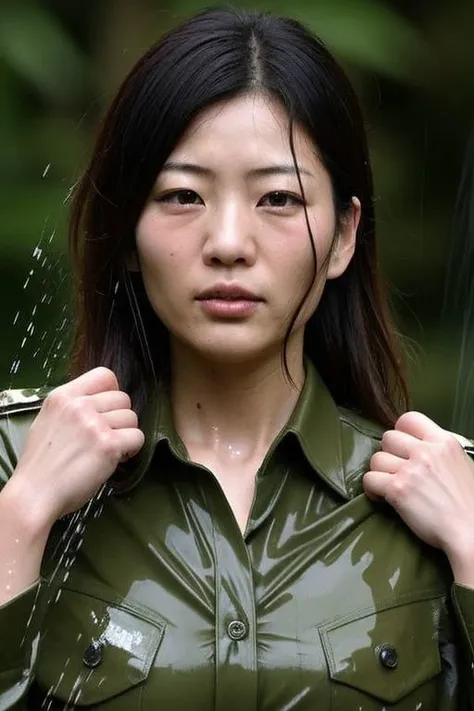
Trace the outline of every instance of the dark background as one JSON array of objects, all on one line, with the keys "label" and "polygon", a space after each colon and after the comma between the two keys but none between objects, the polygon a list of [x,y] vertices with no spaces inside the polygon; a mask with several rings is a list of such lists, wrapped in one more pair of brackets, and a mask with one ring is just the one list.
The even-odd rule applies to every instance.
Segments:
[{"label": "dark background", "polygon": [[[467,143],[474,120],[474,0],[294,0],[290,3],[274,2],[231,3],[238,7],[263,8],[300,18],[322,37],[344,65],[355,84],[365,110],[375,174],[381,260],[390,285],[392,301],[407,348],[414,404],[448,427],[472,428],[469,416],[471,336],[470,275],[469,220],[454,219],[462,172],[472,167]],[[86,160],[97,121],[122,78],[141,53],[159,37],[160,33],[195,10],[219,3],[172,0],[3,0],[0,9],[0,302],[2,333],[0,348],[0,387],[25,387],[60,380],[68,329],[69,290],[65,235],[69,191]],[[474,205],[472,185],[467,179],[461,192],[462,206]]]}]

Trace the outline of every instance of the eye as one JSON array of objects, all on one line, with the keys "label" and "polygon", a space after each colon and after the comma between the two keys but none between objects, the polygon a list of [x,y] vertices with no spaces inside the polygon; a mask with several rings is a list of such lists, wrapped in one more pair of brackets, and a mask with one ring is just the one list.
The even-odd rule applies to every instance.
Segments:
[{"label": "eye", "polygon": [[195,191],[186,189],[176,190],[160,196],[156,198],[157,202],[166,203],[179,206],[194,205],[198,205],[203,204],[203,201]]},{"label": "eye", "polygon": [[262,197],[257,206],[264,206],[281,209],[292,207],[305,204],[303,198],[295,194],[284,191],[273,191]]}]

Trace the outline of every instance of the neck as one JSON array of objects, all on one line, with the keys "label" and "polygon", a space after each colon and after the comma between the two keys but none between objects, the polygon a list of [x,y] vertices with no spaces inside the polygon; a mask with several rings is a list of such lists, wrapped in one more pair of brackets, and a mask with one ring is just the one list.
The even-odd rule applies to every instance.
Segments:
[{"label": "neck", "polygon": [[172,344],[171,402],[175,426],[192,459],[202,460],[207,455],[221,461],[238,458],[241,463],[261,459],[278,433],[286,423],[293,410],[304,383],[304,370],[302,353],[288,353],[288,365],[293,384],[283,372],[280,352],[273,357],[262,359],[251,364],[217,363],[190,352],[179,345]]}]

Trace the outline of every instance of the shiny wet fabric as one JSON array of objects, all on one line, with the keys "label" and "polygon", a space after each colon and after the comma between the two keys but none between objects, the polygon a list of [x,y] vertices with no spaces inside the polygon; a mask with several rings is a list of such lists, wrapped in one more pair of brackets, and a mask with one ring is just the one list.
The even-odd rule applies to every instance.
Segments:
[{"label": "shiny wet fabric", "polygon": [[[167,403],[163,400],[147,466],[140,481],[126,493],[102,498],[91,507],[84,526],[77,517],[64,521],[52,537],[40,590],[35,586],[0,610],[0,708],[45,709],[99,708],[104,711],[171,710],[185,708],[222,711],[383,711],[441,711],[474,709],[471,660],[474,635],[474,591],[454,585],[444,555],[420,543],[388,507],[371,503],[362,493],[361,479],[372,453],[380,446],[380,429],[349,412],[338,410],[314,371],[310,367],[305,388],[289,424],[274,443],[257,475],[255,497],[244,537],[241,533],[223,492],[211,472],[188,461],[185,450],[174,432]],[[3,418],[3,470],[9,475],[31,413],[10,408]],[[35,649],[36,629],[42,630],[34,665],[27,661]],[[23,683],[31,666],[30,688]]]}]

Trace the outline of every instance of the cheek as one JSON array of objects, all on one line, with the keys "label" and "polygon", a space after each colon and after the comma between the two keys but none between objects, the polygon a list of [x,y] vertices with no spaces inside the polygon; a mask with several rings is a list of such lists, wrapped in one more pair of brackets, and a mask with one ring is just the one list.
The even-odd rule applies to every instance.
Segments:
[{"label": "cheek", "polygon": [[292,248],[287,252],[283,273],[289,287],[295,295],[295,300],[297,304],[311,285],[311,289],[301,310],[295,326],[301,326],[308,320],[318,306],[326,280],[327,261],[334,240],[335,220],[332,213],[324,212],[309,215],[309,219],[316,256],[316,264],[315,266],[311,238],[305,220],[304,227],[295,228],[289,232],[289,243]]},{"label": "cheek", "polygon": [[309,280],[314,278],[314,272],[315,268],[312,242],[313,242],[318,273],[323,268],[328,256],[333,241],[335,226],[332,214],[316,211],[308,214],[311,235],[304,216],[297,221],[287,224],[282,239],[278,241],[275,252],[278,256],[280,267],[284,272],[283,278],[293,281],[298,284],[298,292],[307,289],[309,285]]},{"label": "cheek", "polygon": [[138,258],[141,270],[145,280],[148,275],[159,275],[162,279],[168,274],[172,273],[176,266],[178,249],[171,239],[166,239],[166,231],[154,220],[145,213],[140,220],[137,226],[136,233],[136,246]]}]

